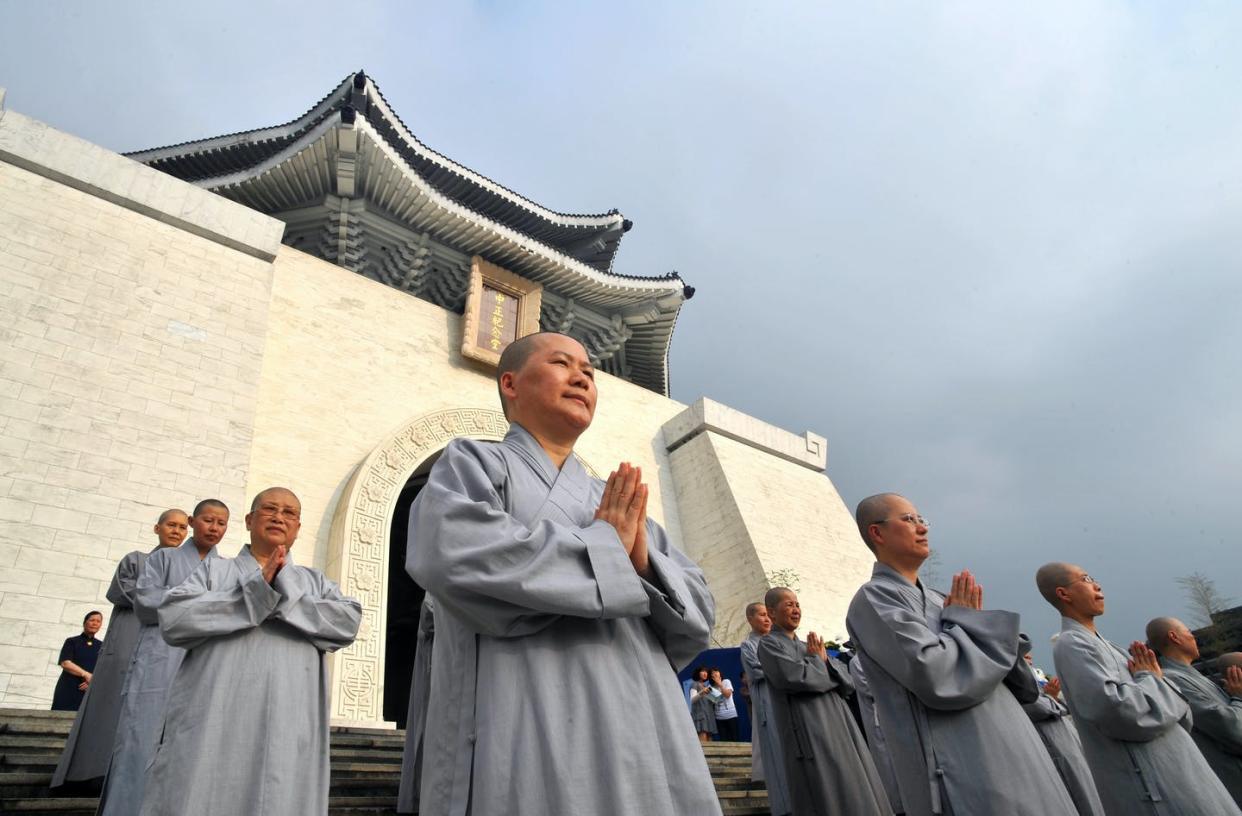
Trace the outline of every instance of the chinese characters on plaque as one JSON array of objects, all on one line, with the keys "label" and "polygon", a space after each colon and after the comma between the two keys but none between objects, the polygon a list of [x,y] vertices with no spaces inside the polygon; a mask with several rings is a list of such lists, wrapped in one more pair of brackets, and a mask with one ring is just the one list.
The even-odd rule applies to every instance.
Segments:
[{"label": "chinese characters on plaque", "polygon": [[539,331],[542,286],[476,256],[472,260],[471,277],[463,324],[463,356],[493,365],[498,364],[500,355],[509,344],[520,337]]},{"label": "chinese characters on plaque", "polygon": [[476,341],[478,346],[487,348],[498,354],[502,352],[505,346],[517,339],[517,326],[518,298],[510,295],[483,282],[479,325]]}]

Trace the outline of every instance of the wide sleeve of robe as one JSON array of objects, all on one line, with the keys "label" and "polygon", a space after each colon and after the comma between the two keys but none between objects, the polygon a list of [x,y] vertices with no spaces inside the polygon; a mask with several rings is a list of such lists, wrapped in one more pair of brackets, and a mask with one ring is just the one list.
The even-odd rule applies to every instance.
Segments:
[{"label": "wide sleeve of robe", "polygon": [[356,599],[343,596],[336,584],[317,571],[281,569],[272,584],[281,597],[271,616],[288,624],[301,633],[322,652],[333,652],[354,642],[361,620],[361,605]]},{"label": "wide sleeve of robe", "polygon": [[176,556],[179,548],[163,548],[151,554],[146,560],[137,580],[132,596],[133,607],[136,615],[143,625],[155,625],[159,623],[158,610],[162,606],[173,587],[169,586],[170,559]]},{"label": "wide sleeve of robe", "polygon": [[[528,529],[507,512],[498,488],[509,478],[499,454],[472,440],[459,439],[451,441],[433,467],[428,482],[418,497],[411,512],[411,545],[407,557],[407,570],[417,583],[433,592],[438,602],[477,632],[494,637],[517,637],[541,631],[562,615],[593,619],[647,616],[651,609],[650,593],[633,568],[612,526],[599,520],[581,529],[544,519]],[[672,603],[685,603],[667,559],[659,556],[655,540],[649,538],[652,563],[671,593],[662,622],[668,625],[677,615]]]},{"label": "wide sleeve of robe", "polygon": [[[1032,722],[1040,722],[1063,717],[1067,712],[1066,706],[1047,694],[1041,691],[1036,700],[1023,704],[1023,708]],[[1033,679],[1034,671],[1027,669]]]},{"label": "wide sleeve of robe", "polygon": [[1139,672],[1131,678],[1118,677],[1116,671],[1101,658],[1100,648],[1111,648],[1097,636],[1085,631],[1063,630],[1055,646],[1056,666],[1064,686],[1073,697],[1075,718],[1096,726],[1105,736],[1118,740],[1143,742],[1152,740],[1174,727],[1189,714],[1188,705],[1168,683],[1148,672]]},{"label": "wide sleeve of robe", "polygon": [[[678,669],[684,668],[707,646],[714,623],[714,602],[703,574],[695,563],[671,546],[663,529],[649,519],[646,524],[649,562],[653,573],[654,582],[639,579],[648,599],[648,623],[657,635],[671,663]],[[622,548],[618,538],[616,547]]]},{"label": "wide sleeve of robe", "polygon": [[1242,756],[1242,699],[1235,697],[1229,697],[1227,702],[1218,695],[1213,695],[1191,682],[1178,682],[1179,678],[1170,671],[1166,676],[1170,682],[1176,685],[1191,708],[1194,728],[1206,734],[1216,741],[1221,749],[1233,755]]},{"label": "wide sleeve of robe", "polygon": [[956,606],[945,607],[942,614],[942,631],[933,632],[922,614],[917,614],[903,601],[896,588],[874,581],[863,587],[851,604],[848,619],[852,637],[881,667],[929,708],[941,710],[962,710],[973,706],[988,698],[1013,670],[1018,659],[1019,619],[1016,613],[997,610],[974,610]]},{"label": "wide sleeve of robe", "polygon": [[1025,661],[1024,656],[1032,650],[1029,639],[1025,634],[1020,634],[1018,644],[1018,656],[1013,667],[1006,676],[1004,682],[1021,704],[1037,703],[1041,696],[1041,691],[1033,672]]},{"label": "wide sleeve of robe", "polygon": [[823,693],[836,690],[845,695],[853,692],[853,683],[841,665],[831,658],[827,661],[821,660],[817,655],[807,652],[801,654],[794,641],[782,635],[768,635],[759,640],[758,657],[768,683],[774,688],[785,693]]},{"label": "wide sleeve of robe", "polygon": [[137,588],[137,584],[143,564],[143,553],[136,551],[125,555],[118,564],[106,595],[108,601],[115,607],[123,609],[133,609]]},{"label": "wide sleeve of robe", "polygon": [[208,559],[202,562],[184,582],[168,591],[158,610],[158,618],[163,639],[171,645],[186,649],[192,649],[212,638],[254,628],[271,616],[283,597],[265,581],[260,570],[254,568],[233,581],[216,579],[212,571],[224,572],[233,568],[234,560]]},{"label": "wide sleeve of robe", "polygon": [[762,639],[746,637],[740,644],[740,659],[743,667],[747,674],[753,692],[756,683],[766,679],[758,655],[758,641]]}]

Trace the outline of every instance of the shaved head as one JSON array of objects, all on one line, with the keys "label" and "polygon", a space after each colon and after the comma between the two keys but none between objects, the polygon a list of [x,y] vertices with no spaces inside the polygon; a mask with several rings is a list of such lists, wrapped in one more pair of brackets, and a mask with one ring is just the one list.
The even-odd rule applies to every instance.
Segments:
[{"label": "shaved head", "polygon": [[1148,646],[1153,650],[1162,655],[1166,654],[1170,644],[1169,633],[1180,631],[1182,624],[1177,619],[1170,617],[1158,617],[1148,623],[1146,629],[1146,638]]},{"label": "shaved head", "polygon": [[156,524],[162,524],[175,515],[179,515],[188,521],[188,515],[183,510],[176,508],[170,508],[161,513]]},{"label": "shaved head", "polygon": [[760,602],[752,602],[746,606],[745,611],[746,618],[749,620],[756,614],[759,609],[767,605]]},{"label": "shaved head", "polygon": [[[300,509],[300,501],[296,495],[290,489],[279,486],[275,486],[264,489],[257,494],[252,501],[250,512],[253,513],[257,510],[265,498],[270,495],[281,494],[286,494],[294,499]],[[222,503],[216,502],[219,506],[224,507]]]},{"label": "shaved head", "polygon": [[875,552],[875,544],[870,535],[870,526],[883,520],[887,517],[891,503],[894,499],[905,498],[895,493],[881,493],[864,498],[857,506],[855,516],[859,531],[864,543],[871,551]]},{"label": "shaved head", "polygon": [[764,598],[764,605],[770,610],[774,610],[785,596],[794,596],[795,594],[792,590],[786,587],[775,587],[768,590]]},{"label": "shaved head", "polygon": [[1222,672],[1229,667],[1237,667],[1242,668],[1242,652],[1228,652],[1218,657],[1216,663]]},{"label": "shaved head", "polygon": [[550,336],[568,336],[561,333],[544,331],[526,335],[519,338],[507,346],[501,354],[496,373],[496,379],[503,411],[507,419],[509,414],[509,406],[503,392],[500,388],[500,379],[506,373],[514,373],[522,369],[533,353],[538,350],[544,341]]},{"label": "shaved head", "polygon": [[192,516],[199,516],[206,508],[213,507],[223,510],[228,515],[229,509],[223,501],[213,498],[203,500],[197,503],[194,509]]},{"label": "shaved head", "polygon": [[1056,594],[1056,590],[1067,585],[1070,581],[1073,571],[1073,565],[1063,562],[1051,562],[1040,567],[1035,576],[1037,588],[1046,601],[1059,611],[1062,610],[1062,605]]}]

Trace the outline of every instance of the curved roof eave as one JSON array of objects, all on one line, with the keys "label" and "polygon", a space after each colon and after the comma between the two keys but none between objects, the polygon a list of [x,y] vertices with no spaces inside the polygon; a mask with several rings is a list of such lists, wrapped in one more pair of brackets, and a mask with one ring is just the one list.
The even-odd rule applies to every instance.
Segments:
[{"label": "curved roof eave", "polygon": [[292,138],[316,124],[316,120],[326,119],[334,108],[350,103],[357,78],[363,77],[363,90],[375,92],[366,99],[378,108],[404,142],[419,155],[464,178],[480,188],[508,200],[512,205],[528,211],[548,222],[559,226],[603,229],[620,227],[626,220],[617,209],[595,214],[562,213],[546,207],[441,154],[418,140],[388,104],[377,84],[363,71],[349,74],[338,86],[303,115],[285,124],[125,153],[127,157],[148,164],[195,153],[206,153],[244,144]]},{"label": "curved roof eave", "polygon": [[217,191],[256,182],[275,168],[291,160],[338,127],[351,127],[366,134],[376,149],[383,153],[404,178],[443,213],[487,233],[529,256],[540,273],[535,279],[559,289],[581,290],[584,284],[592,295],[609,300],[628,295],[637,299],[647,299],[654,295],[673,296],[678,300],[677,309],[684,300],[684,284],[677,275],[655,278],[642,278],[603,272],[588,264],[559,252],[524,234],[479,214],[442,194],[404,163],[390,144],[365,119],[357,118],[352,126],[342,125],[338,120],[329,118],[305,132],[279,152],[251,168],[231,174],[195,182],[198,186]]}]

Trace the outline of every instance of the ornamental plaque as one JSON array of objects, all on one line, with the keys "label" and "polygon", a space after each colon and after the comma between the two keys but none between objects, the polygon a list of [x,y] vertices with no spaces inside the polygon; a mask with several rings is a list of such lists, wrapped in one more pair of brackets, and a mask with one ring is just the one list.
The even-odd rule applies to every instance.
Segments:
[{"label": "ornamental plaque", "polygon": [[464,316],[462,352],[463,356],[494,366],[498,365],[501,354],[508,345],[519,338],[539,331],[542,286],[521,277],[478,256],[473,256],[470,281]]}]

